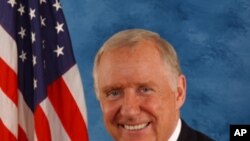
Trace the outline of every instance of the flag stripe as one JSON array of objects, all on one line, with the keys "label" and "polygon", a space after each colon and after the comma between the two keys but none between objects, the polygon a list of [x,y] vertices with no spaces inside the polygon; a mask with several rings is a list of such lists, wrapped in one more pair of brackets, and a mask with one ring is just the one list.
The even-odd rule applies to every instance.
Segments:
[{"label": "flag stripe", "polygon": [[17,73],[17,62],[16,64],[17,58],[17,46],[15,40],[13,40],[13,38],[3,29],[1,25],[0,26],[0,38],[1,48],[0,55],[0,59],[3,59],[6,64],[8,64],[8,65],[13,71]]},{"label": "flag stripe", "polygon": [[[56,80],[48,87],[48,96],[55,110],[59,117],[62,122],[65,129],[69,135],[71,139],[71,140],[76,141],[84,139],[87,139],[87,129],[85,123],[84,125],[84,120],[70,92],[63,79],[61,78],[60,78]],[[74,115],[74,120],[73,117],[70,115]]]},{"label": "flag stripe", "polygon": [[[8,98],[10,97],[7,97],[4,93],[0,87],[0,109],[1,107],[0,114],[0,118],[5,126],[9,131],[10,132],[17,138],[17,124],[18,126],[17,117],[16,119],[17,115],[17,109],[16,105],[12,102],[13,101]],[[5,108],[2,108],[3,107]]]},{"label": "flag stripe", "polygon": [[16,62],[17,58],[17,50],[15,41],[12,38],[2,27],[0,24],[0,42],[2,47],[0,53],[0,71],[1,69],[0,78],[0,119],[1,121],[0,125],[1,140],[17,140],[18,128],[17,130],[18,125],[17,114],[17,103],[18,99],[17,94],[17,78],[16,74],[17,66]]},{"label": "flag stripe", "polygon": [[[80,78],[81,78],[77,65],[74,65],[72,68],[63,75],[63,79],[65,80],[65,83],[69,89],[69,90],[73,97],[81,113],[84,118],[86,125],[86,127],[88,122],[87,117],[87,111],[86,106],[84,100],[85,102],[84,92],[82,87],[82,83]],[[76,83],[71,83],[74,82]]]},{"label": "flag stripe", "polygon": [[73,53],[71,42],[67,26],[59,0],[44,1],[44,0],[21,1],[13,0],[0,0],[0,8],[3,12],[0,12],[0,76],[0,140],[37,141],[46,140],[59,141],[79,140],[84,141],[88,141],[87,128],[87,113],[83,89],[80,76]]},{"label": "flag stripe", "polygon": [[37,139],[43,141],[51,141],[51,137],[49,124],[45,114],[44,113],[41,107],[39,106],[38,106],[35,111],[35,128],[37,135]]},{"label": "flag stripe", "polygon": [[14,135],[10,132],[9,131],[3,123],[1,119],[0,120],[0,137],[1,141],[16,141],[17,140]]},{"label": "flag stripe", "polygon": [[23,129],[19,126],[18,127],[18,141],[27,141],[28,140],[26,135]]},{"label": "flag stripe", "polygon": [[35,137],[34,132],[34,118],[33,113],[29,107],[27,105],[23,98],[23,95],[19,90],[18,101],[19,99],[18,104],[18,119],[19,125],[22,130],[24,133],[26,137],[29,141],[34,140]]},{"label": "flag stripe", "polygon": [[69,141],[70,139],[65,130],[58,116],[55,111],[53,106],[47,97],[40,105],[42,109],[48,120],[50,128],[51,134],[51,140],[54,141]]},{"label": "flag stripe", "polygon": [[15,73],[0,57],[0,71],[1,69],[0,78],[0,87],[2,90],[11,101],[17,106],[17,101],[18,97],[17,96],[17,78]]}]

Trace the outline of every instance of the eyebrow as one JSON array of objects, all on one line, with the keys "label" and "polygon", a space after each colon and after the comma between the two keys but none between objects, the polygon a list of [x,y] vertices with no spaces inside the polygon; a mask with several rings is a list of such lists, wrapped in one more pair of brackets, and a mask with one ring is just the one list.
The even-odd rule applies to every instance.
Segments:
[{"label": "eyebrow", "polygon": [[[101,89],[102,92],[107,92],[113,89],[123,89],[124,88],[124,84],[116,84],[114,85],[109,85],[105,86],[102,88]],[[142,87],[140,86],[149,86],[156,87],[156,84],[152,81],[148,81],[146,82],[138,82],[134,84],[131,85]]]},{"label": "eyebrow", "polygon": [[121,85],[116,85],[112,86],[110,85],[106,85],[108,86],[103,86],[105,87],[101,88],[101,92],[107,93],[109,91],[115,89],[121,89],[124,87]]}]

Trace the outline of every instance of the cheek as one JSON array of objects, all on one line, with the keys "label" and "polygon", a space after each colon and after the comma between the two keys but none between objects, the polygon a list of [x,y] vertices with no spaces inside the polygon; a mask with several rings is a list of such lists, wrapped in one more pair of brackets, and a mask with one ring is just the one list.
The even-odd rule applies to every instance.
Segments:
[{"label": "cheek", "polygon": [[170,96],[163,94],[155,94],[155,95],[148,98],[147,98],[145,102],[144,101],[145,106],[149,106],[154,109],[162,110],[166,109],[168,105],[171,105],[173,100],[170,99]]},{"label": "cheek", "polygon": [[161,107],[163,112],[161,113],[166,113],[166,116],[171,116],[176,110],[176,103],[174,97],[174,93],[173,93],[169,95],[172,95],[164,98],[162,98],[161,103]]},{"label": "cheek", "polygon": [[144,105],[145,109],[146,109],[154,116],[157,121],[162,121],[162,119],[168,119],[175,114],[176,108],[174,97],[175,96],[164,95],[166,96],[161,96],[157,95],[159,96],[152,97],[146,101],[145,101]]},{"label": "cheek", "polygon": [[148,98],[146,101],[145,100],[143,105],[149,109],[154,112],[156,112],[160,110],[161,110],[162,104],[162,102],[160,98],[156,97],[150,97],[152,98]]},{"label": "cheek", "polygon": [[161,106],[159,108],[159,118],[158,122],[161,122],[158,124],[161,124],[161,128],[163,128],[172,129],[174,125],[174,123],[176,120],[177,116],[176,103],[175,104],[174,94],[172,93],[173,95],[168,97],[164,99],[163,97],[161,101]]},{"label": "cheek", "polygon": [[115,116],[119,109],[119,107],[117,103],[107,102],[101,102],[101,107],[103,114],[103,115],[105,122],[112,121],[114,121],[112,120],[116,117]]}]

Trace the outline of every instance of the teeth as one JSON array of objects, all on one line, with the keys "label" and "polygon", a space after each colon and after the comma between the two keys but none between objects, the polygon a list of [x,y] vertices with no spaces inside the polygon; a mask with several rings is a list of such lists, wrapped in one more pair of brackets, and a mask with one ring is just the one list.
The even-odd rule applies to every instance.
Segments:
[{"label": "teeth", "polygon": [[149,124],[147,123],[142,123],[144,124],[134,125],[124,125],[124,128],[128,130],[139,130],[144,128]]}]

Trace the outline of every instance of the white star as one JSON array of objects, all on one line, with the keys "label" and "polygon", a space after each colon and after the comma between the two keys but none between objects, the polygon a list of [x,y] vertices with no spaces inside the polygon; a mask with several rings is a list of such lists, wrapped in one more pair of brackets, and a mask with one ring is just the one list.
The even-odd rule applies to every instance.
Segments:
[{"label": "white star", "polygon": [[35,37],[35,33],[33,32],[31,32],[31,39],[33,44],[36,40]]},{"label": "white star", "polygon": [[46,3],[46,0],[40,0],[40,4],[41,6],[43,2]]},{"label": "white star", "polygon": [[25,30],[22,26],[21,29],[18,33],[21,37],[23,39],[26,34],[25,35],[26,28]]},{"label": "white star", "polygon": [[63,51],[64,47],[63,46],[61,47],[58,45],[57,44],[57,49],[53,51],[56,53],[57,53],[57,57],[61,56],[59,55],[64,55]]},{"label": "white star", "polygon": [[21,3],[20,6],[18,10],[21,16],[24,14],[22,13],[25,13],[24,7]]},{"label": "white star", "polygon": [[45,40],[43,40],[42,42],[42,46],[45,50]]},{"label": "white star", "polygon": [[15,0],[8,0],[7,4],[8,2],[10,4],[12,8],[15,6],[16,2]]},{"label": "white star", "polygon": [[44,18],[41,16],[40,15],[41,26],[46,26],[45,22],[46,18]]},{"label": "white star", "polygon": [[33,79],[33,86],[35,90],[37,87],[37,80],[35,79]]},{"label": "white star", "polygon": [[36,56],[33,55],[32,59],[33,58],[32,60],[33,64],[33,66],[35,66],[37,62],[36,61]]},{"label": "white star", "polygon": [[44,69],[46,68],[46,61],[45,60],[43,61]]},{"label": "white star", "polygon": [[60,1],[59,3],[58,0],[55,1],[57,2],[52,5],[56,8],[56,11],[58,11],[61,7]]},{"label": "white star", "polygon": [[22,49],[22,52],[20,56],[19,57],[22,61],[23,62],[27,59],[26,56],[26,51],[25,53]]},{"label": "white star", "polygon": [[29,12],[30,18],[31,20],[36,17],[35,14],[35,10],[37,9],[31,9],[30,7],[30,14]]},{"label": "white star", "polygon": [[59,24],[59,22],[57,22],[57,26],[54,28],[57,30],[57,34],[61,33],[60,32],[60,31],[63,32],[64,32],[63,27],[64,23]]}]

